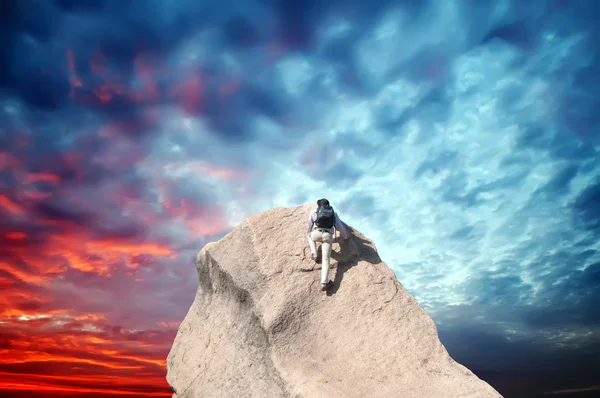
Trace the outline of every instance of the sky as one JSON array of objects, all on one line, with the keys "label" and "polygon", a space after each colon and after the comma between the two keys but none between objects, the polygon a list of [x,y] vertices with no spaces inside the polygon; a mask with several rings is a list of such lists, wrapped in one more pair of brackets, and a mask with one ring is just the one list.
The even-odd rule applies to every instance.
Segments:
[{"label": "sky", "polygon": [[500,1],[468,0],[391,1],[291,0],[232,1],[152,0],[7,0],[0,3],[0,301],[0,395],[7,397],[59,396],[82,397],[169,397],[165,361],[178,327],[192,303],[198,283],[194,257],[205,243],[218,240],[247,217],[274,207],[303,205],[326,196],[344,221],[374,241],[381,257],[436,323],[441,341],[452,356],[507,397],[589,397],[600,393],[600,123],[599,10],[594,0]]}]

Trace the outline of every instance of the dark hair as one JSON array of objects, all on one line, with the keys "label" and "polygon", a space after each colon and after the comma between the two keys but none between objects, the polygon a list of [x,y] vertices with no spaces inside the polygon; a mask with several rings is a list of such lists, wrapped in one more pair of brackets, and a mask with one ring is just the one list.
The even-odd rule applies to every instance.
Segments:
[{"label": "dark hair", "polygon": [[330,204],[328,200],[324,198],[322,199],[320,199],[317,201],[317,205],[319,206],[326,205],[324,206],[329,206]]}]

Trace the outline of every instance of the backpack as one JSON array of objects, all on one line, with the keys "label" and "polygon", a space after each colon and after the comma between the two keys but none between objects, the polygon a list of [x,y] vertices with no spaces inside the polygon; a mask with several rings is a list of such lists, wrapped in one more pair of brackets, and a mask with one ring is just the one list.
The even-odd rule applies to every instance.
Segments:
[{"label": "backpack", "polygon": [[329,229],[333,227],[335,223],[334,215],[334,211],[332,207],[328,205],[323,205],[318,207],[317,211],[317,215],[315,223],[319,228],[324,228]]}]

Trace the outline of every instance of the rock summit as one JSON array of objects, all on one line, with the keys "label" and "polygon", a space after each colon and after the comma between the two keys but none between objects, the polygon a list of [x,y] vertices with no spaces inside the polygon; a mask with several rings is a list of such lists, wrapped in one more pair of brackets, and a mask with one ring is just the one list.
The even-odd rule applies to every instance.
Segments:
[{"label": "rock summit", "polygon": [[199,285],[195,298],[179,329],[167,359],[167,380],[174,391],[173,398],[248,397],[272,398],[279,397],[303,398],[330,397],[474,398],[501,397],[499,393],[465,367],[453,360],[439,340],[435,323],[400,283],[393,272],[379,257],[374,243],[348,225],[350,240],[344,241],[337,235],[332,248],[330,276],[335,285],[326,292],[320,291],[320,266],[312,261],[306,234],[308,216],[314,204],[290,208],[275,208],[248,218],[225,237],[202,248],[197,257]]}]

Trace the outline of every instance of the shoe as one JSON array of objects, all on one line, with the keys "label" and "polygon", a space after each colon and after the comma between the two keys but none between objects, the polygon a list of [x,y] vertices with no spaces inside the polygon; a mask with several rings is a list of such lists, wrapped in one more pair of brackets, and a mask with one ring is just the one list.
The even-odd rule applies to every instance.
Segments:
[{"label": "shoe", "polygon": [[334,281],[330,280],[326,283],[326,285],[321,287],[321,291],[325,291],[329,289],[332,285],[333,287],[333,282]]},{"label": "shoe", "polygon": [[315,262],[317,262],[317,256],[313,255],[311,255],[311,259]]}]

